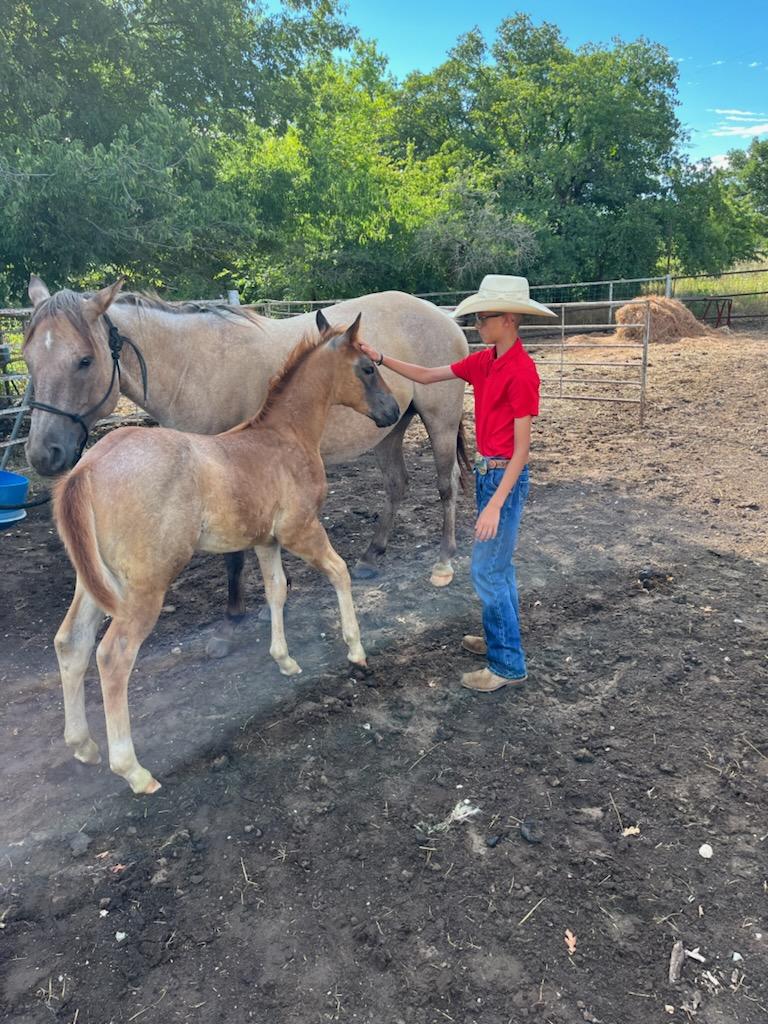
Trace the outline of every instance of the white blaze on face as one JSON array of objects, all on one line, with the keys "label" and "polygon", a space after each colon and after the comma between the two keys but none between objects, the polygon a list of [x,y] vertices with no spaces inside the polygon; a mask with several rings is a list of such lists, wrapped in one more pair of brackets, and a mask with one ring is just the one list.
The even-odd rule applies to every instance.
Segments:
[{"label": "white blaze on face", "polygon": [[50,330],[47,330],[45,336],[44,342],[46,350],[51,350],[54,340]]}]

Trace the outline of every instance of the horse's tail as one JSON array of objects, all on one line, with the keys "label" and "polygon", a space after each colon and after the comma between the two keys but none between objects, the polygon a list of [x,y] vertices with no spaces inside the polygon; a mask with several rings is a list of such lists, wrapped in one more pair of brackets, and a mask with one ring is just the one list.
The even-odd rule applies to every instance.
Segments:
[{"label": "horse's tail", "polygon": [[109,579],[109,571],[100,554],[93,511],[90,474],[79,465],[54,487],[53,511],[57,529],[80,580],[97,604],[109,615],[115,615],[118,605],[119,597]]},{"label": "horse's tail", "polygon": [[471,479],[472,467],[469,457],[466,434],[463,417],[458,426],[457,439],[457,461],[459,466],[460,480],[460,484],[462,491],[466,492]]}]

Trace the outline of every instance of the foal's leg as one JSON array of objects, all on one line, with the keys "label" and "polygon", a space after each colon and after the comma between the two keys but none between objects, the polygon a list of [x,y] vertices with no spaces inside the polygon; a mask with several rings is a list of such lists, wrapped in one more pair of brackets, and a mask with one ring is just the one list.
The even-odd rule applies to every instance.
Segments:
[{"label": "foal's leg", "polygon": [[134,598],[129,607],[122,609],[117,613],[97,649],[97,661],[100,674],[106,721],[110,764],[112,771],[126,779],[134,793],[152,794],[161,786],[137,760],[132,742],[127,694],[128,682],[139,648],[156,623],[162,606],[164,593],[155,596],[142,595],[141,601]]},{"label": "foal's leg", "polygon": [[271,616],[271,635],[270,654],[277,663],[282,674],[290,676],[301,672],[300,666],[289,655],[284,630],[283,610],[287,593],[287,583],[282,563],[280,546],[276,541],[266,545],[259,545],[255,547],[263,578],[266,596]]},{"label": "foal's leg", "polygon": [[384,553],[387,547],[397,509],[405,493],[408,481],[408,476],[403,456],[403,436],[416,411],[411,404],[391,432],[375,447],[374,454],[382,474],[385,490],[384,504],[379,514],[374,534],[368,548],[352,570],[352,577],[358,580],[375,578],[379,573],[378,560]]},{"label": "foal's leg", "polygon": [[84,677],[94,647],[96,635],[104,614],[81,584],[78,578],[72,603],[55,637],[54,644],[58,660],[63,690],[65,721],[64,737],[66,744],[72,749],[76,759],[89,764],[98,764],[101,759],[97,745],[90,736],[85,712],[84,691]]},{"label": "foal's leg", "polygon": [[366,655],[361,643],[359,627],[352,599],[350,575],[345,562],[334,550],[321,523],[316,519],[285,538],[285,546],[293,553],[325,574],[336,590],[340,613],[343,637],[348,647],[348,659],[355,664],[366,666]]}]

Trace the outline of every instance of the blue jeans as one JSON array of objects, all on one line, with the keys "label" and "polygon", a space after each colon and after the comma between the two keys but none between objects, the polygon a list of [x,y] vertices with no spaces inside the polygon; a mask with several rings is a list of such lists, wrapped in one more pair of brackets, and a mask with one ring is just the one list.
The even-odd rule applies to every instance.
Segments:
[{"label": "blue jeans", "polygon": [[[502,508],[496,537],[486,541],[475,541],[472,552],[471,573],[473,584],[483,607],[483,624],[488,650],[488,667],[494,674],[515,680],[526,675],[525,658],[521,643],[518,594],[513,559],[519,526],[525,501],[529,490],[529,473],[525,466]],[[495,492],[504,474],[504,469],[493,469],[482,475],[476,473],[476,495],[478,514],[483,510]]]}]

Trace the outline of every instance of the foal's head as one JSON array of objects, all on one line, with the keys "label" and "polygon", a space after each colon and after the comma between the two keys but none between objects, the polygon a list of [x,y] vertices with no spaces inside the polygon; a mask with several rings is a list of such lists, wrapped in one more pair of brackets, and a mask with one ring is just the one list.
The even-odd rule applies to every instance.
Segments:
[{"label": "foal's head", "polygon": [[[93,410],[84,420],[88,426],[114,409],[119,395],[118,383],[109,391],[113,368],[108,346],[107,329],[103,316],[120,290],[121,280],[89,296],[64,289],[52,295],[42,280],[32,275],[28,291],[35,310],[25,333],[23,354],[31,376],[36,400],[68,413],[81,415]],[[83,435],[82,426],[66,416],[35,409],[32,416],[26,454],[31,464],[42,475],[54,475],[72,467],[79,457]]]},{"label": "foal's head", "polygon": [[347,406],[371,419],[380,427],[391,426],[399,420],[401,413],[397,402],[372,361],[356,347],[362,313],[347,330],[340,333],[331,327],[320,309],[316,316],[316,323],[322,337],[328,336],[327,347],[338,355],[338,367],[334,379],[333,403]]}]

